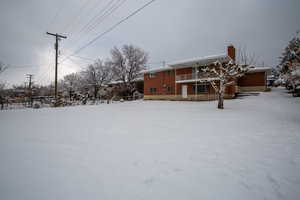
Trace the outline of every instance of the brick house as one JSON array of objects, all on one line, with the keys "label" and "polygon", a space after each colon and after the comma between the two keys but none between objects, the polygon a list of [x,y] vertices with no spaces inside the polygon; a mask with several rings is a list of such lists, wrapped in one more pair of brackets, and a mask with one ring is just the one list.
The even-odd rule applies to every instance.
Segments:
[{"label": "brick house", "polygon": [[[208,78],[201,70],[202,67],[211,65],[217,60],[223,63],[227,62],[231,59],[235,60],[236,54],[234,46],[231,45],[227,47],[227,53],[219,55],[196,58],[180,61],[169,63],[168,66],[143,71],[144,77],[144,99],[147,100],[215,100],[217,97],[213,88],[207,80]],[[237,80],[235,85],[228,86],[225,91],[225,98],[234,98],[237,92],[242,91],[255,91],[257,90],[262,91],[266,89],[266,72],[269,70],[261,68],[260,70],[252,69],[243,77],[241,79]]]},{"label": "brick house", "polygon": [[238,91],[241,92],[261,91],[265,91],[267,90],[268,82],[268,76],[271,72],[271,69],[268,67],[258,67],[251,69],[242,77],[237,81]]}]

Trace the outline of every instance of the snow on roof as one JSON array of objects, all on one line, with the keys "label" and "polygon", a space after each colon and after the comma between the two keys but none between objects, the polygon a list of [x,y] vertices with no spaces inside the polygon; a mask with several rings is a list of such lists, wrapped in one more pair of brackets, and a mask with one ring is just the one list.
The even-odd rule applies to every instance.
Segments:
[{"label": "snow on roof", "polygon": [[202,57],[200,57],[189,59],[177,61],[170,63],[168,63],[168,65],[176,68],[184,67],[194,65],[196,64],[201,65],[205,65],[210,64],[216,61],[224,62],[228,62],[230,59],[231,58],[227,55],[225,54],[221,54],[219,55],[214,55]]},{"label": "snow on roof", "polygon": [[218,60],[218,61],[223,62],[228,62],[230,59],[230,57],[225,54],[221,54],[219,55],[214,55],[210,56],[200,57],[189,59],[177,61],[169,63],[168,62],[168,66],[161,67],[149,69],[148,70],[144,70],[140,73],[158,72],[162,71],[171,70],[175,68],[179,68],[190,67],[197,64],[200,65],[205,65],[210,64]]},{"label": "snow on roof", "polygon": [[272,68],[270,67],[254,67],[249,69],[248,73],[255,72],[260,72],[271,71]]},{"label": "snow on roof", "polygon": [[124,82],[119,80],[120,81],[114,81],[116,80],[110,82],[107,84],[119,84]]},{"label": "snow on roof", "polygon": [[198,82],[207,82],[215,80],[221,80],[217,77],[213,78],[203,78],[197,79],[185,80],[181,80],[175,82],[177,83],[188,83],[197,81]]},{"label": "snow on roof", "polygon": [[141,73],[142,73],[157,72],[169,70],[175,69],[169,66],[163,66],[165,67],[161,67],[149,69],[141,71]]},{"label": "snow on roof", "polygon": [[[111,85],[116,84],[120,84],[124,82],[120,80],[117,80],[119,81],[114,80],[112,81],[111,81],[107,84]],[[139,77],[135,79],[134,78],[133,82],[143,81],[144,79],[144,77]]]}]

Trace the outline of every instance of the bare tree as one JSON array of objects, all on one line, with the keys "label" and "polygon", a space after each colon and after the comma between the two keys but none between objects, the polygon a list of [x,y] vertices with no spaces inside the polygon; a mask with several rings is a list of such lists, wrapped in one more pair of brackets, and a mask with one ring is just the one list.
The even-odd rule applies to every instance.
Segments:
[{"label": "bare tree", "polygon": [[5,86],[5,83],[0,83],[0,102],[1,110],[3,110],[4,106],[4,96],[3,98],[4,95],[3,94]]},{"label": "bare tree", "polygon": [[121,50],[115,47],[111,50],[111,61],[113,68],[114,76],[116,80],[122,82],[122,86],[124,91],[131,93],[133,92],[135,86],[134,82],[140,75],[141,70],[145,69],[147,61],[148,61],[148,54],[143,50],[139,48],[132,45],[124,45]]},{"label": "bare tree", "polygon": [[0,82],[0,96],[3,96],[3,94],[6,84],[5,82]]},{"label": "bare tree", "polygon": [[4,83],[0,83],[0,91],[4,91],[2,90],[4,89],[6,84],[3,82]]},{"label": "bare tree", "polygon": [[239,47],[238,51],[237,60],[236,62],[239,64],[244,65],[256,65],[257,62],[257,58],[255,54],[253,53],[249,53],[246,46],[242,47]]},{"label": "bare tree", "polygon": [[77,73],[73,73],[69,74],[63,77],[63,82],[62,80],[63,85],[62,83],[64,89],[68,91],[70,100],[71,100],[72,96],[72,93],[79,89],[80,85],[81,79],[80,75]]},{"label": "bare tree", "polygon": [[5,71],[8,67],[8,65],[6,65],[0,61],[0,74]]},{"label": "bare tree", "polygon": [[224,96],[226,87],[232,85],[236,83],[236,79],[242,76],[247,72],[249,65],[243,65],[235,63],[232,59],[227,63],[222,63],[218,61],[217,61],[212,65],[207,66],[204,70],[207,74],[209,78],[208,79],[208,80],[216,92],[218,96],[218,108],[223,110],[224,106]]},{"label": "bare tree", "polygon": [[99,59],[94,63],[90,65],[89,65],[87,70],[83,72],[84,79],[87,85],[91,87],[93,87],[94,93],[94,98],[97,99],[97,95],[99,90],[103,85],[108,83],[112,80],[113,76],[111,64],[111,62],[104,62]]}]

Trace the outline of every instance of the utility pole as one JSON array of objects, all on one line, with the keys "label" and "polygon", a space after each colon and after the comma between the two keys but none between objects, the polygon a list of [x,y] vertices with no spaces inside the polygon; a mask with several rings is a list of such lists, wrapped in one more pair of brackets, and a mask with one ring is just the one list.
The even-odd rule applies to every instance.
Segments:
[{"label": "utility pole", "polygon": [[27,74],[27,78],[29,79],[28,82],[29,96],[30,101],[30,105],[32,108],[32,102],[33,104],[32,97],[32,85],[33,81],[32,83],[33,75],[34,74]]},{"label": "utility pole", "polygon": [[57,33],[55,34],[47,32],[45,32],[49,35],[55,36],[56,41],[55,44],[55,49],[56,53],[55,60],[55,106],[57,106],[57,75],[58,59],[58,41],[62,38],[66,39],[68,37],[61,35],[57,34]]}]

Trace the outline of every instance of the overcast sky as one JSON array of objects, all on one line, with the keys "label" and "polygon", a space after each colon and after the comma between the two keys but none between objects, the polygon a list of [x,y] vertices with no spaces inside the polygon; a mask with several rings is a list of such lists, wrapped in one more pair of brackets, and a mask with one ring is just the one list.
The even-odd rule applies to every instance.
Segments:
[{"label": "overcast sky", "polygon": [[[278,62],[278,57],[286,44],[300,28],[300,0],[184,0],[157,0],[134,16],[80,52],[77,56],[94,59],[99,58],[105,59],[109,56],[111,48],[115,46],[120,47],[124,44],[134,44],[149,53],[150,58],[149,62],[151,67],[158,67],[162,61],[168,62],[183,59],[217,54],[225,52],[226,45],[232,44],[238,47],[247,47],[247,51],[256,55],[259,63],[263,62],[269,66],[276,66]],[[37,84],[49,83],[54,78],[54,37],[46,35],[46,31],[64,34],[69,38],[60,42],[61,60],[76,50],[149,1],[149,0],[92,0],[28,0],[24,1],[16,0],[0,0],[0,29],[1,33],[0,42],[0,61],[13,66],[0,75],[0,81],[7,81],[10,85],[25,82],[25,74],[31,73],[35,75],[34,79]],[[59,66],[59,77],[69,73],[77,71],[83,68],[92,61],[75,57],[71,57]],[[95,18],[108,6],[120,5],[112,14],[102,18]],[[89,23],[92,19],[99,19],[93,23]]]}]

